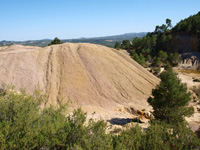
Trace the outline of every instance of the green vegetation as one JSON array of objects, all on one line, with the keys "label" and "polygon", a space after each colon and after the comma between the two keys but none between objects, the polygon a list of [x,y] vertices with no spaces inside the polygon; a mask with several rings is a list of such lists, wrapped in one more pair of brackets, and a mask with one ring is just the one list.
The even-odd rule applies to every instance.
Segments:
[{"label": "green vegetation", "polygon": [[171,69],[170,69],[162,73],[161,73],[161,80],[160,85],[157,86],[156,89],[152,90],[152,94],[153,96],[148,99],[149,104],[153,106],[154,111],[153,113],[156,119],[175,125],[179,122],[180,122],[184,121],[184,117],[189,116],[191,116],[194,112],[194,111],[193,107],[189,107],[188,104],[191,99],[190,97],[191,95],[188,91],[187,93],[187,88],[185,84],[181,83],[181,81]]},{"label": "green vegetation", "polygon": [[196,78],[195,79],[194,77],[193,82],[200,82],[200,79]]},{"label": "green vegetation", "polygon": [[158,57],[161,58],[162,62],[163,61],[167,60],[168,54],[162,50],[160,50],[158,54]]},{"label": "green vegetation", "polygon": [[185,19],[180,21],[172,30],[174,32],[182,32],[190,34],[199,34],[200,32],[200,12],[196,13],[198,14],[189,17]]},{"label": "green vegetation", "polygon": [[164,122],[153,122],[145,132],[144,131],[142,132],[141,128],[138,126],[127,128],[127,130],[122,131],[120,135],[119,136],[115,136],[113,141],[114,143],[114,149],[119,150],[124,149],[122,150],[127,150],[131,149],[136,150],[163,150],[178,149],[182,150],[187,149],[196,149],[200,143],[196,136],[191,130],[186,123],[177,123],[177,127],[174,128],[172,132],[171,128],[172,127]]},{"label": "green vegetation", "polygon": [[151,123],[149,128],[144,132],[138,125],[132,125],[123,130],[116,130],[117,133],[106,133],[106,123],[103,121],[94,122],[91,118],[86,126],[86,114],[80,109],[75,110],[71,115],[67,114],[67,109],[66,105],[61,105],[57,107],[52,106],[41,109],[41,105],[46,101],[45,97],[37,92],[35,92],[33,96],[27,94],[23,91],[19,93],[9,89],[5,91],[1,89],[0,100],[0,148],[2,149],[82,149],[86,150],[105,149],[125,150],[132,149],[148,150],[157,149],[196,149],[200,144],[198,139],[185,122],[179,123],[171,130],[171,126],[164,122],[159,122],[155,121]]},{"label": "green vegetation", "polygon": [[199,129],[195,132],[198,138],[200,139],[200,126]]},{"label": "green vegetation", "polygon": [[146,64],[145,63],[145,58],[140,52],[139,56],[136,52],[133,52],[132,57],[135,61],[142,65]]},{"label": "green vegetation", "polygon": [[56,38],[49,43],[48,46],[58,44],[62,44],[63,43],[60,39],[56,37]]},{"label": "green vegetation", "polygon": [[154,68],[153,71],[154,74],[157,75],[160,73],[161,69],[158,67],[156,68]]},{"label": "green vegetation", "polygon": [[86,114],[80,109],[75,110],[72,115],[66,115],[67,110],[65,105],[60,105],[59,107],[55,107],[51,106],[47,108],[41,109],[41,104],[45,103],[45,97],[41,95],[36,92],[33,96],[28,95],[24,92],[17,94],[11,90],[6,91],[1,93],[0,98],[0,148],[3,149],[80,149],[111,149],[111,137],[105,134],[105,129],[106,124],[102,121],[95,122],[91,120],[87,126],[83,126],[86,120]]},{"label": "green vegetation", "polygon": [[121,46],[120,42],[116,42],[114,46],[115,49],[120,49],[121,47]]},{"label": "green vegetation", "polygon": [[122,49],[126,49],[126,50],[130,49],[131,45],[130,41],[128,40],[123,40],[121,46]]},{"label": "green vegetation", "polygon": [[153,62],[153,66],[160,67],[162,62],[160,57],[156,57]]},{"label": "green vegetation", "polygon": [[[166,19],[166,24],[164,24],[160,26],[156,26],[155,31],[151,33],[149,33],[145,36],[141,38],[137,38],[137,37],[133,39],[132,43],[128,40],[126,40],[122,41],[121,48],[126,50],[131,54],[132,58],[140,64],[144,66],[148,66],[157,67],[166,66],[168,62],[171,66],[176,66],[181,61],[181,57],[180,56],[177,52],[173,53],[174,44],[172,38],[173,37],[169,34],[171,31],[172,25],[170,19]],[[117,47],[115,46],[116,50],[117,48],[118,50],[120,42],[116,42]]]},{"label": "green vegetation", "polygon": [[[152,106],[154,110],[153,114],[155,119],[150,122],[150,126],[145,130],[141,129],[138,124],[128,126],[123,130],[117,129],[113,132],[106,134],[107,124],[101,120],[96,122],[92,119],[86,122],[86,114],[80,109],[75,110],[70,115],[67,110],[67,105],[51,106],[41,109],[46,101],[46,97],[37,92],[32,95],[28,95],[24,90],[18,93],[11,89],[4,90],[0,90],[0,148],[4,149],[76,149],[93,150],[97,149],[122,150],[127,150],[131,149],[136,150],[149,150],[192,149],[197,149],[200,145],[200,129],[194,134],[187,123],[185,121],[184,117],[192,115],[194,112],[193,108],[188,106],[191,95],[187,90],[186,85],[181,82],[171,68],[171,66],[176,66],[181,59],[179,54],[173,51],[174,44],[170,33],[175,32],[185,32],[189,34],[198,34],[200,39],[199,18],[200,12],[196,15],[192,16],[187,19],[183,20],[172,29],[171,19],[166,19],[166,23],[156,27],[154,32],[148,34],[141,38],[134,38],[132,42],[128,39],[121,42],[116,42],[115,49],[126,49],[131,55],[133,59],[143,66],[147,64],[155,68],[152,69],[157,75],[160,71],[160,67],[163,66],[168,70],[161,73],[161,83],[152,92],[153,97],[148,98],[148,102]],[[58,44],[62,43],[57,37],[48,45]],[[193,90],[199,98],[200,87],[194,87]],[[93,39],[93,42],[97,42],[101,39]]]},{"label": "green vegetation", "polygon": [[[189,35],[193,35],[197,37],[198,39],[198,48],[200,51],[200,12],[197,14],[189,17],[185,19],[180,21],[176,26],[172,28],[172,23],[170,19],[166,19],[166,23],[159,26],[159,25],[156,26],[154,32],[150,33],[149,33],[145,36],[141,38],[134,38],[132,42],[133,43],[131,43],[126,40],[122,41],[121,46],[122,49],[126,49],[137,62],[144,66],[148,66],[152,67],[161,66],[166,66],[167,61],[169,62],[171,66],[177,66],[180,61],[181,61],[181,57],[180,56],[176,51],[182,51],[176,48],[177,46],[175,35],[180,34]],[[135,51],[138,55],[142,54],[145,59],[145,63],[143,63],[143,60],[139,60],[137,56],[135,58]],[[159,65],[154,62],[160,60],[158,59],[161,58],[161,63]],[[161,55],[165,55],[163,59],[162,56],[160,56],[160,52],[162,52]],[[151,56],[151,61],[149,61],[149,56]],[[152,62],[152,66],[151,65]]]}]

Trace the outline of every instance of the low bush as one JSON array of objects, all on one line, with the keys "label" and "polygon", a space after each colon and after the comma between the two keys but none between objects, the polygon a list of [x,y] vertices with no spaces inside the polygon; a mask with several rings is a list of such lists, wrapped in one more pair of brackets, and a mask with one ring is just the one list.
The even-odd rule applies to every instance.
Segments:
[{"label": "low bush", "polygon": [[195,78],[194,80],[193,78],[193,82],[200,82],[200,79]]},{"label": "low bush", "polygon": [[159,122],[155,121],[150,124],[150,125],[146,131],[142,130],[139,126],[133,126],[129,128],[128,128],[119,135],[118,136],[114,136],[113,144],[113,148],[119,150],[123,149],[124,150],[155,150],[159,150],[184,149],[182,150],[189,149],[194,149],[198,148],[199,145],[200,147],[200,142],[196,135],[193,132],[185,122],[179,123],[174,127],[164,122]]},{"label": "low bush", "polygon": [[52,106],[41,109],[41,104],[47,101],[45,97],[37,92],[32,96],[22,92],[18,94],[12,90],[8,90],[0,95],[0,149],[66,149],[73,150],[71,149],[98,150],[110,150],[114,149],[119,150],[127,150],[131,149],[133,150],[172,149],[196,149],[200,144],[198,139],[191,130],[185,123],[179,124],[175,128],[163,122],[152,122],[150,126],[146,131],[142,129],[137,125],[133,125],[128,127],[117,134],[110,133],[106,134],[107,124],[102,120],[95,122],[91,119],[86,124],[86,114],[80,109],[74,110],[71,115],[67,114],[67,105],[61,105],[57,107]]},{"label": "low bush", "polygon": [[77,147],[85,149],[109,149],[111,146],[111,137],[105,134],[106,124],[102,121],[95,122],[90,120],[88,127],[84,125],[86,120],[86,114],[80,109],[74,110],[73,115],[66,115],[67,109],[66,105],[61,105],[58,107],[54,107],[52,106],[41,109],[41,104],[45,101],[45,97],[38,93],[34,93],[34,96],[28,95],[24,92],[17,94],[11,90],[7,90],[5,95],[0,94],[0,145],[1,149],[74,149],[78,148]]},{"label": "low bush", "polygon": [[197,131],[195,133],[200,140],[200,126]]}]

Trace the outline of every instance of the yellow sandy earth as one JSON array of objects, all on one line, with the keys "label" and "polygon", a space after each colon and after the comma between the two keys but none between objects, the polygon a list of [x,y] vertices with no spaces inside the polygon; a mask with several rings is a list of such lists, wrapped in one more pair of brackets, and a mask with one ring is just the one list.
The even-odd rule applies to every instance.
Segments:
[{"label": "yellow sandy earth", "polygon": [[34,91],[34,89],[38,89],[44,92],[48,97],[48,104],[56,105],[62,101],[64,103],[70,101],[70,106],[73,108],[81,107],[86,111],[90,113],[98,113],[103,116],[111,116],[115,111],[125,107],[131,107],[135,109],[151,109],[147,102],[147,99],[151,94],[152,89],[158,84],[160,80],[134,61],[127,55],[117,50],[103,46],[93,44],[83,43],[74,44],[69,43],[59,45],[55,45],[42,48],[36,47],[15,45],[7,47],[0,47],[0,85],[4,84],[2,83],[15,85],[17,89],[24,88],[30,93]]}]

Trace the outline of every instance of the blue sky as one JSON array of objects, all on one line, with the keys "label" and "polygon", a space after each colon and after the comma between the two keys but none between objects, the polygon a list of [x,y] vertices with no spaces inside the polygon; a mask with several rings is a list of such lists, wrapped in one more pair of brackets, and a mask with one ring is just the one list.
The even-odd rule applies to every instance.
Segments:
[{"label": "blue sky", "polygon": [[160,25],[164,23],[166,18],[171,19],[173,26],[181,20],[200,11],[200,0],[0,0],[0,16],[1,20],[0,25],[0,40],[35,40],[58,37],[61,39],[67,39],[85,37],[95,37],[113,35],[134,32],[150,32],[154,30],[156,25]]}]

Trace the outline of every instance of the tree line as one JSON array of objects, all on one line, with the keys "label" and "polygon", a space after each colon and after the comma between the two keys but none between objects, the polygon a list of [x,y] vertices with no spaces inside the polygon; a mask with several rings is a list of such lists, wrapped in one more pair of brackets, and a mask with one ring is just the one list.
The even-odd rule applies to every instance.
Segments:
[{"label": "tree line", "polygon": [[156,26],[154,32],[148,34],[142,38],[134,38],[132,42],[128,41],[130,40],[124,40],[121,44],[120,42],[116,42],[114,47],[117,49],[124,49],[128,51],[133,59],[143,66],[147,66],[151,65],[152,67],[169,66],[167,65],[176,66],[181,61],[181,57],[180,56],[177,52],[173,51],[174,47],[174,43],[172,39],[172,36],[169,34],[172,27],[171,21],[170,19],[166,19],[166,24],[162,24],[161,26]]},{"label": "tree line", "polygon": [[[178,57],[178,53],[175,50],[175,44],[176,44],[173,39],[173,34],[181,34],[196,35],[198,40],[198,48],[200,52],[200,12],[199,12],[195,15],[193,15],[183,20],[182,20],[173,27],[170,19],[166,19],[166,23],[159,26],[159,25],[156,26],[154,31],[148,34],[142,38],[135,38],[131,41],[125,39],[122,43],[118,42],[115,43],[114,48],[119,49],[124,49],[128,51],[131,55],[133,59],[134,59],[139,63],[144,66],[150,63],[154,66],[154,64],[160,64],[161,66],[165,66],[168,64],[173,65],[171,66],[176,66],[181,59],[181,57]],[[164,61],[157,55],[162,51],[166,52],[168,56],[171,56],[169,58]],[[157,63],[154,62],[156,61]]]},{"label": "tree line", "polygon": [[172,32],[182,32],[190,34],[200,34],[200,12],[198,12],[198,13],[189,17],[185,19],[180,21],[172,30]]}]

